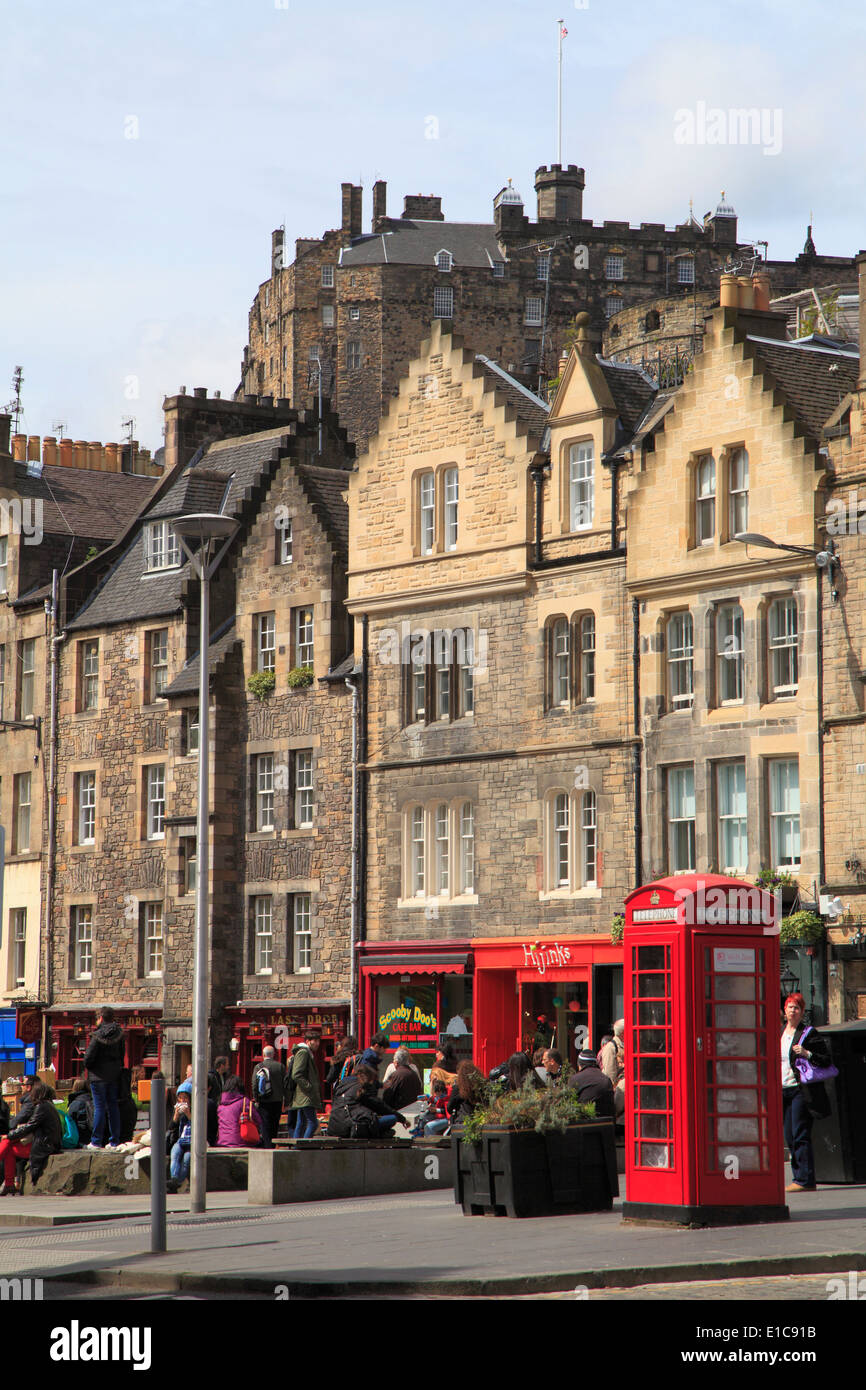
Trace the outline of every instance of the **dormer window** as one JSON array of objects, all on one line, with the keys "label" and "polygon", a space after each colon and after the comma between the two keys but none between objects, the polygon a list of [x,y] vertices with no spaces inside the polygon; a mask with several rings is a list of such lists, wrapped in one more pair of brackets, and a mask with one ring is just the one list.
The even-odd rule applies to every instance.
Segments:
[{"label": "dormer window", "polygon": [[437,269],[441,272],[450,272],[453,264],[453,256],[448,250],[441,250],[436,257],[436,263]]},{"label": "dormer window", "polygon": [[162,570],[179,566],[181,561],[179,543],[168,520],[148,523],[145,533],[146,570],[150,572]]}]

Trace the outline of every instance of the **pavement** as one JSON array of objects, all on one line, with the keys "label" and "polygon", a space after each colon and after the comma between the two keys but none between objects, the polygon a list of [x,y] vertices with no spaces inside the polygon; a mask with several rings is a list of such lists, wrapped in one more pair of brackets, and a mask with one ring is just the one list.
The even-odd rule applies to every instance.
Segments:
[{"label": "pavement", "polygon": [[841,1275],[866,1270],[866,1186],[826,1186],[790,1197],[791,1220],[782,1223],[690,1230],[622,1224],[619,1201],[612,1212],[515,1221],[497,1217],[465,1217],[448,1190],[271,1207],[250,1207],[239,1192],[209,1194],[207,1213],[190,1215],[188,1194],[169,1197],[168,1252],[150,1253],[149,1197],[8,1198],[0,1204],[3,1225],[0,1229],[0,1277],[39,1277],[62,1288],[131,1297],[178,1294],[219,1298],[233,1293],[267,1298],[442,1297],[587,1296],[587,1290],[636,1290],[709,1282],[731,1287],[731,1281],[784,1281],[792,1277]]}]

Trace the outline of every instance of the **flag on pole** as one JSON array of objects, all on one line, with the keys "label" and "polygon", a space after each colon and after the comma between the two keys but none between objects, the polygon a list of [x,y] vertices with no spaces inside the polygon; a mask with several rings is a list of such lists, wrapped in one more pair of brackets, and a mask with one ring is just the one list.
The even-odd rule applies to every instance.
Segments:
[{"label": "flag on pole", "polygon": [[561,29],[561,37],[563,38],[567,36],[568,32],[567,28],[563,25]]}]

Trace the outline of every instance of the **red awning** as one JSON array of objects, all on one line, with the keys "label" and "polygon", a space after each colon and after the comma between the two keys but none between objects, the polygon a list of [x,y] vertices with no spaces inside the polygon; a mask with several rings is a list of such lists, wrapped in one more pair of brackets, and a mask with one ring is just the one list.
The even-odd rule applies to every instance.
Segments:
[{"label": "red awning", "polygon": [[405,974],[416,976],[439,974],[465,974],[467,960],[441,960],[428,956],[420,960],[416,959],[400,961],[384,960],[373,963],[362,963],[361,968],[363,974],[381,976],[399,976]]}]

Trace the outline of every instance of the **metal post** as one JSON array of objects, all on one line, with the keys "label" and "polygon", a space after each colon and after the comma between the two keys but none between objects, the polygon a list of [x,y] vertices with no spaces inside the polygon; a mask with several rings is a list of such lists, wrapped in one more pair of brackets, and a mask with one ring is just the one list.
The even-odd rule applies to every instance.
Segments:
[{"label": "metal post", "polygon": [[164,1077],[154,1077],[151,1082],[150,1111],[151,1146],[151,1253],[165,1253],[167,1248],[166,1235],[166,1083]]},{"label": "metal post", "polygon": [[207,1084],[209,941],[208,936],[209,874],[209,579],[210,540],[203,540],[197,564],[200,580],[200,641],[198,795],[196,857],[196,906],[194,960],[193,1025],[193,1085],[191,1115],[192,1134],[191,1140],[190,1212],[203,1213],[206,1208],[207,1116],[206,1104]]}]

